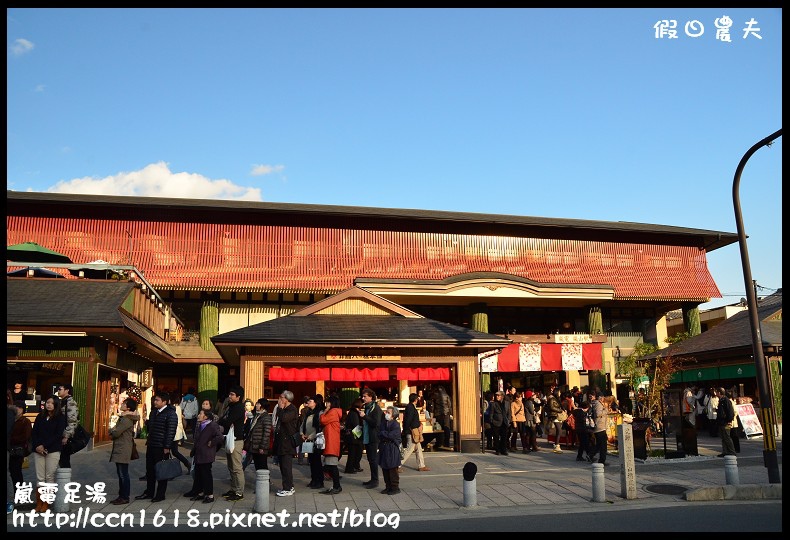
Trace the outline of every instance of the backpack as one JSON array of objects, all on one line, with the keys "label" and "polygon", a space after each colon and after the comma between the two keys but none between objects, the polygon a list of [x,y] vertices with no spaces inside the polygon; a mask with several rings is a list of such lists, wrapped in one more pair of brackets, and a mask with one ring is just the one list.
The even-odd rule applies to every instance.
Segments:
[{"label": "backpack", "polygon": [[198,412],[198,408],[197,399],[191,399],[193,400],[184,401],[183,400],[181,404],[182,414],[185,419],[191,419],[195,418]]}]

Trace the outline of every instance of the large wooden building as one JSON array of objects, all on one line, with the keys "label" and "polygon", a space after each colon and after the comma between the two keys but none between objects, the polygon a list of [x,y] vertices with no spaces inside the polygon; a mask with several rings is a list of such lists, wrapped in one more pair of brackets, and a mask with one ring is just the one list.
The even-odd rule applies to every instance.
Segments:
[{"label": "large wooden building", "polygon": [[[456,449],[479,450],[479,393],[502,382],[539,389],[553,383],[583,387],[592,373],[614,391],[617,383],[617,351],[624,356],[639,340],[661,344],[666,335],[665,314],[678,308],[692,314],[700,304],[721,296],[707,268],[706,253],[737,241],[737,234],[662,225],[420,210],[229,201],[58,194],[7,191],[7,244],[32,241],[64,254],[76,264],[101,263],[128,269],[115,274],[148,291],[155,313],[147,312],[147,324],[162,335],[163,346],[134,352],[148,366],[125,364],[130,380],[141,381],[143,371],[152,374],[151,387],[182,392],[193,386],[206,395],[222,395],[232,383],[241,383],[253,399],[289,388],[299,395],[371,386],[399,401],[415,386],[443,384],[453,394]],[[26,346],[25,324],[9,325],[8,363],[15,366],[52,359],[52,352],[43,359]],[[115,353],[90,356],[95,363],[130,352],[127,342],[103,340]],[[88,376],[74,389],[86,395],[97,381]],[[48,307],[42,304],[36,332],[48,326]],[[47,266],[73,280],[80,278],[64,266]],[[31,266],[10,260],[9,272]],[[86,356],[60,359],[78,364],[88,361]]]}]

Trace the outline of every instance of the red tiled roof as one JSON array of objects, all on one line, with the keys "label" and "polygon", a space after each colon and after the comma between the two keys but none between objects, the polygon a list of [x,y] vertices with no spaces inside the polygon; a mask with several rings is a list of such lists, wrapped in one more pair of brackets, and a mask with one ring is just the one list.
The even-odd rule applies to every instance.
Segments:
[{"label": "red tiled roof", "polygon": [[116,264],[133,264],[143,271],[147,281],[158,289],[337,293],[352,286],[355,278],[442,279],[467,272],[502,272],[539,282],[613,286],[615,298],[653,300],[705,300],[722,296],[708,271],[705,250],[696,247],[634,243],[494,236],[450,233],[349,229],[291,225],[266,225],[176,222],[7,216],[7,242],[36,241],[68,256],[76,263],[101,259]]}]

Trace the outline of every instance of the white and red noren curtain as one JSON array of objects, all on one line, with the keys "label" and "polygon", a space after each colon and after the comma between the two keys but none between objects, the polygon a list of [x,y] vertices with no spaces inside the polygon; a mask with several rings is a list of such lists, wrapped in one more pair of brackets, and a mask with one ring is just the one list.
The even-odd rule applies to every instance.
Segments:
[{"label": "white and red noren curtain", "polygon": [[515,343],[506,347],[498,354],[480,355],[481,371],[488,372],[566,371],[579,370],[602,370],[602,343],[570,344]]}]

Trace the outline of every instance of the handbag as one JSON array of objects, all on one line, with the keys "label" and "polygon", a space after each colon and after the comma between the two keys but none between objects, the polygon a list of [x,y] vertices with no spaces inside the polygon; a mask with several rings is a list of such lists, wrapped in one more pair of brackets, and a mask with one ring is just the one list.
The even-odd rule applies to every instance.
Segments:
[{"label": "handbag", "polygon": [[411,428],[411,432],[412,440],[415,443],[419,443],[423,442],[424,438],[423,435],[422,424],[420,427],[416,428]]},{"label": "handbag", "polygon": [[314,440],[314,447],[317,449],[321,450],[325,448],[325,441],[324,434],[323,432],[319,432],[316,436]]},{"label": "handbag", "polygon": [[171,480],[180,476],[181,474],[181,464],[176,458],[166,458],[156,463],[155,468],[156,481],[164,481]]},{"label": "handbag", "polygon": [[88,432],[81,424],[77,424],[74,434],[69,442],[72,455],[85,448],[90,440],[93,436],[93,432]]},{"label": "handbag", "polygon": [[26,451],[26,447],[22,446],[15,446],[10,448],[10,455],[13,457],[24,457],[30,454],[30,452],[25,453]]},{"label": "handbag", "polygon": [[132,448],[131,455],[130,459],[133,460],[139,459],[139,454],[135,444],[133,442]]},{"label": "handbag", "polygon": [[301,452],[304,453],[312,453],[314,449],[314,443],[311,441],[303,441],[301,444]]},{"label": "handbag", "polygon": [[562,422],[568,419],[568,415],[567,411],[563,410],[559,413],[558,414],[556,420]]},{"label": "handbag", "polygon": [[225,449],[227,454],[232,454],[235,449],[235,433],[234,426],[232,423],[225,437]]}]

